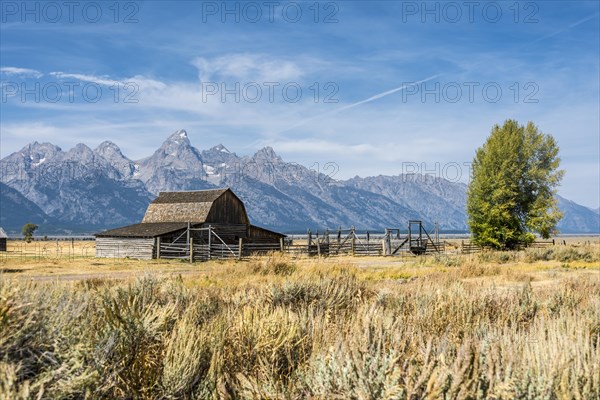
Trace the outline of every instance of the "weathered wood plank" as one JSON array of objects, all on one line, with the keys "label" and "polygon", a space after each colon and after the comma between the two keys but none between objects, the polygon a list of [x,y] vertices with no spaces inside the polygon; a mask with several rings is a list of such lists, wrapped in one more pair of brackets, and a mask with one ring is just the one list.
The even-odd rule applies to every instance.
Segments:
[{"label": "weathered wood plank", "polygon": [[98,237],[96,240],[96,257],[103,258],[125,258],[148,259],[152,259],[154,251],[154,240],[151,238],[122,238]]}]

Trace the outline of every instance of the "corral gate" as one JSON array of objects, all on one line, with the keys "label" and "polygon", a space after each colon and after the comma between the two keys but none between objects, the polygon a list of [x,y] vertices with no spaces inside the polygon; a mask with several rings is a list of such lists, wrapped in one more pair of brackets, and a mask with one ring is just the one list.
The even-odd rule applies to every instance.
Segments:
[{"label": "corral gate", "polygon": [[231,258],[240,258],[241,254],[241,240],[239,245],[227,244],[217,233],[213,227],[209,226],[204,228],[192,228],[190,227],[171,242],[166,243],[160,242],[160,238],[157,238],[157,258],[172,259],[185,259],[191,262],[196,261],[205,261],[214,258],[222,259]]}]

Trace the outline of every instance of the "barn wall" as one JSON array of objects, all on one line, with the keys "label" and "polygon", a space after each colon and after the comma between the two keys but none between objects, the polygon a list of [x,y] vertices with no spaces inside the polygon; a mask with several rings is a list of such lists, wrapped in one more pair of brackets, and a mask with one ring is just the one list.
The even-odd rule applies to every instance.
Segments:
[{"label": "barn wall", "polygon": [[249,224],[249,220],[242,201],[235,196],[231,191],[227,191],[214,201],[206,219],[206,223],[242,224]]},{"label": "barn wall", "polygon": [[228,224],[209,223],[202,225],[207,228],[209,225],[214,228],[214,232],[226,243],[231,244],[237,244],[240,238],[245,239],[248,237],[247,230],[247,225],[243,224]]},{"label": "barn wall", "polygon": [[5,238],[0,238],[0,251],[7,251],[7,239]]},{"label": "barn wall", "polygon": [[251,243],[276,243],[278,244],[282,235],[270,231],[256,226],[250,225],[248,230],[249,234],[248,233],[248,238]]},{"label": "barn wall", "polygon": [[124,258],[147,259],[152,259],[154,251],[154,238],[129,238],[107,237],[96,237],[96,257],[103,258]]}]

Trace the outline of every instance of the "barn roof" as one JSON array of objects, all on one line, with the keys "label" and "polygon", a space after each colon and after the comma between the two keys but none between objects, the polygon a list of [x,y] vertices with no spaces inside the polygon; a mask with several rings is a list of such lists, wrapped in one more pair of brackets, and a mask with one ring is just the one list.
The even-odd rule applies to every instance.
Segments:
[{"label": "barn roof", "polygon": [[287,235],[271,230],[261,227],[254,225],[249,225],[250,229],[259,230],[257,231],[262,231],[269,234],[281,237],[287,237]]},{"label": "barn roof", "polygon": [[7,235],[1,226],[0,228],[0,238],[7,238]]},{"label": "barn roof", "polygon": [[233,196],[237,198],[233,192],[226,187],[221,189],[216,189],[192,191],[166,192],[160,192],[158,197],[150,204],[144,216],[142,222],[147,223],[170,222],[185,222],[190,221],[196,223],[200,223],[205,222],[210,212],[214,202],[225,193],[229,191]]},{"label": "barn roof", "polygon": [[[95,234],[96,237],[126,237],[149,238],[157,237],[162,235],[180,230],[186,229],[188,224],[181,222],[162,222],[158,223],[140,223],[114,229]],[[196,224],[192,224],[193,227]]]},{"label": "barn roof", "polygon": [[160,192],[158,197],[151,203],[153,204],[180,203],[211,203],[213,202],[229,189],[227,188],[222,188],[220,189],[203,190],[193,191],[163,192]]}]

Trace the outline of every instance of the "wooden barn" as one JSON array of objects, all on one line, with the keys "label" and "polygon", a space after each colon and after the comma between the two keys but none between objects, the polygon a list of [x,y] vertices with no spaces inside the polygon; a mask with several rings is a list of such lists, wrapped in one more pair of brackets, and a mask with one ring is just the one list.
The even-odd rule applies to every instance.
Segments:
[{"label": "wooden barn", "polygon": [[7,250],[7,235],[4,230],[0,227],[0,251],[6,252]]},{"label": "wooden barn", "polygon": [[251,225],[243,202],[228,188],[221,189],[175,192],[162,192],[149,206],[141,223],[110,230],[96,234],[96,257],[126,257],[143,259],[160,258],[175,258],[206,259],[216,257],[239,257],[253,249],[279,249],[285,235],[252,225]]}]

